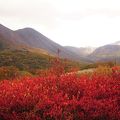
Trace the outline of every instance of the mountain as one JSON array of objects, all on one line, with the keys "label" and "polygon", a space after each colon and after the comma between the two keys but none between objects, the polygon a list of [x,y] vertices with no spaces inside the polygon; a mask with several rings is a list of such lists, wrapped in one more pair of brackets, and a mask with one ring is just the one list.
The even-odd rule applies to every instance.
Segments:
[{"label": "mountain", "polygon": [[93,61],[112,61],[117,60],[115,61],[120,61],[120,41],[119,41],[109,44],[97,48],[87,47],[80,47],[80,48],[69,46],[62,46],[55,42],[51,40],[39,32],[31,28],[25,28],[14,31],[0,24],[0,51],[5,50],[11,51],[16,50],[28,51],[34,53],[47,55],[52,56],[58,56],[62,58],[66,58],[70,60],[73,60],[78,61],[84,63],[89,63]]},{"label": "mountain", "polygon": [[18,35],[15,31],[11,30],[8,28],[0,24],[0,50],[8,49],[13,50],[17,49],[18,51],[18,49],[23,50],[30,48],[28,47],[30,46],[25,45],[25,44],[22,40],[21,36]]},{"label": "mountain", "polygon": [[33,29],[29,28],[25,28],[23,29],[17,30],[16,33],[20,35],[22,38],[22,42],[23,42],[27,45],[34,48],[39,48],[47,51],[48,53],[56,56],[58,54],[57,52],[59,49],[60,53],[59,52],[60,56],[60,57],[65,58],[71,59],[74,60],[84,60],[83,58],[79,58],[81,57],[79,56],[76,54],[75,54],[72,52],[66,49],[62,46],[56,43],[40,33]]},{"label": "mountain", "polygon": [[10,49],[15,50],[13,49],[27,50],[33,52],[35,52],[47,54],[54,56],[57,56],[58,54],[57,50],[58,51],[59,49],[59,56],[62,58],[66,58],[71,60],[82,61],[88,62],[88,60],[87,60],[83,57],[82,57],[71,51],[70,51],[62,46],[56,43],[45,36],[37,31],[31,28],[27,28],[21,29],[15,31],[11,30],[8,28],[2,25],[0,25],[0,49]]},{"label": "mountain", "polygon": [[99,47],[96,49],[95,50],[95,51],[88,56],[91,60],[98,61],[111,61],[115,60],[120,59],[120,46],[117,41],[116,43],[114,43]]},{"label": "mountain", "polygon": [[120,41],[116,41],[118,42],[111,43],[111,45],[120,45]]},{"label": "mountain", "polygon": [[73,52],[78,55],[81,56],[85,57],[92,53],[95,49],[96,48],[90,47],[79,47],[81,48],[69,46],[65,46],[65,48],[71,51],[72,52]]},{"label": "mountain", "polygon": [[[3,50],[17,50],[28,51],[34,53],[47,55],[52,56],[58,56],[58,55],[62,58],[66,58],[68,59],[86,63],[89,63],[93,61],[111,61],[116,60],[120,61],[120,41],[119,41],[109,44],[97,48],[87,47],[80,47],[80,48],[69,46],[62,46],[55,42],[51,40],[39,32],[31,28],[25,28],[14,31],[0,24],[0,51]],[[59,55],[58,53],[59,51]]]}]

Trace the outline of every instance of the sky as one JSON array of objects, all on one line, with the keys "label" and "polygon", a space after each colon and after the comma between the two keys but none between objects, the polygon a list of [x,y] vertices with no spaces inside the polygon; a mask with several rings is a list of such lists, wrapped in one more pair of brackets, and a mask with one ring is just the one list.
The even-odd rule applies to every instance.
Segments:
[{"label": "sky", "polygon": [[8,27],[13,30],[19,29],[22,28],[29,27],[33,28],[46,36],[52,40],[64,46],[68,46],[83,47],[91,46],[96,47],[115,42],[120,40],[120,0],[0,0],[0,24],[2,24],[7,27]]}]

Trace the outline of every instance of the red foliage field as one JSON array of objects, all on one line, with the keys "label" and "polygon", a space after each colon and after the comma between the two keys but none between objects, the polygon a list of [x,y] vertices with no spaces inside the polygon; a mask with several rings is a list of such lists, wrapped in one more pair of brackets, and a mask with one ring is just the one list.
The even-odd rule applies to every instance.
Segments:
[{"label": "red foliage field", "polygon": [[111,69],[111,73],[109,74],[91,73],[91,75],[85,74],[79,76],[75,74],[69,74],[58,76],[54,75],[43,77],[23,78],[20,80],[11,80],[13,81],[4,80],[0,82],[0,120],[120,120],[120,76],[119,67],[115,67]]}]

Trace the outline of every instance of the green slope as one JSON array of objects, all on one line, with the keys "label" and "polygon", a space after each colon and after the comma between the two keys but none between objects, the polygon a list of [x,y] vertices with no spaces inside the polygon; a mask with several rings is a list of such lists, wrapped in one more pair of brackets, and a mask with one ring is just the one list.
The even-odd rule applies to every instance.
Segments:
[{"label": "green slope", "polygon": [[21,70],[37,69],[39,68],[41,69],[49,67],[49,56],[41,54],[38,54],[40,55],[31,52],[25,51],[16,50],[12,51],[8,50],[3,50],[5,51],[1,51],[0,54],[0,66],[15,66]]},{"label": "green slope", "polygon": [[[18,50],[3,50],[1,51],[0,52],[0,67],[3,66],[14,66],[18,68],[22,71],[27,71],[31,72],[32,70],[39,69],[46,69],[50,67],[51,65],[51,60],[55,59],[55,57],[50,56],[43,54],[26,51]],[[69,67],[76,67],[76,66],[80,68],[84,66],[85,65],[87,64],[83,63],[80,63],[72,61],[67,61],[66,63],[68,68]]]}]

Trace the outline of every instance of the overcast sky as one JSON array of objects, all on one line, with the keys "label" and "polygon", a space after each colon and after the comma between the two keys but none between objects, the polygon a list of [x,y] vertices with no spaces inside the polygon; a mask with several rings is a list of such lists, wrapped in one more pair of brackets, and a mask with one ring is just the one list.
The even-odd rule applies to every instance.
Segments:
[{"label": "overcast sky", "polygon": [[120,0],[0,0],[0,23],[14,30],[17,29],[27,27],[31,27],[37,30],[54,41],[62,45],[67,45],[79,47],[82,46],[82,47],[87,46],[100,46],[106,44],[115,42],[120,40]]}]

